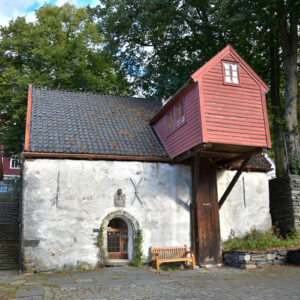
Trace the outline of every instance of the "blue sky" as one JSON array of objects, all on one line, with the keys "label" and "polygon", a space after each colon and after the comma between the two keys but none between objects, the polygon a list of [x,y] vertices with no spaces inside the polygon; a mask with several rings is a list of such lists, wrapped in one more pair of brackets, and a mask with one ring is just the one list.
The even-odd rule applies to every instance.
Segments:
[{"label": "blue sky", "polygon": [[35,15],[34,11],[40,7],[45,3],[53,4],[60,6],[68,2],[68,3],[76,5],[76,7],[81,7],[89,4],[93,7],[99,3],[99,0],[44,0],[0,0],[0,25],[7,25],[10,19],[14,19],[18,16],[26,16],[27,21],[35,21]]}]

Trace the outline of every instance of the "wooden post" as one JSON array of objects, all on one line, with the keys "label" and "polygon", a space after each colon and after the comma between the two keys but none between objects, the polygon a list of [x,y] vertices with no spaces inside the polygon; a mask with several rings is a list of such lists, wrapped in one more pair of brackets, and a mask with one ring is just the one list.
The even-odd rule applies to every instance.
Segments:
[{"label": "wooden post", "polygon": [[196,260],[198,257],[198,240],[197,219],[197,187],[199,172],[199,162],[200,162],[198,153],[193,157],[192,162],[192,197],[191,214],[192,234],[192,247],[196,257]]},{"label": "wooden post", "polygon": [[193,205],[194,211],[192,211],[194,218],[193,229],[193,233],[196,257],[198,264],[216,264],[221,262],[220,237],[220,232],[219,211],[217,193],[216,170],[216,166],[210,162],[207,158],[200,158],[196,155],[193,162]]}]

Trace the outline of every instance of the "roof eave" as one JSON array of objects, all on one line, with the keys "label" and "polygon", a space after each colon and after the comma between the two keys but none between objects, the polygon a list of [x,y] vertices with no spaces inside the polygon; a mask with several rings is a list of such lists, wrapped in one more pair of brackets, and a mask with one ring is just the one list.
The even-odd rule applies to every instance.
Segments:
[{"label": "roof eave", "polygon": [[170,163],[174,161],[171,158],[167,157],[136,156],[114,155],[100,154],[78,153],[60,153],[40,152],[36,152],[24,151],[23,153],[25,158],[45,158],[68,159],[77,159],[100,160],[108,160],[131,161],[136,161],[155,162],[159,162]]}]

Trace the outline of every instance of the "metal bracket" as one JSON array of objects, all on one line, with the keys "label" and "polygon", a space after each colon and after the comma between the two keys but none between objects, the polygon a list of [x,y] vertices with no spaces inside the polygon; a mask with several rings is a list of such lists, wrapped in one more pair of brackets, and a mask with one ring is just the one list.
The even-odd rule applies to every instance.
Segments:
[{"label": "metal bracket", "polygon": [[133,204],[135,199],[137,198],[141,204],[142,205],[144,205],[143,201],[141,199],[138,194],[138,188],[141,182],[142,178],[141,177],[137,185],[135,184],[131,178],[130,179],[130,180],[135,190],[134,195],[134,197],[131,203],[132,206]]},{"label": "metal bracket", "polygon": [[56,207],[59,207],[59,202],[60,190],[59,183],[60,177],[60,173],[58,170],[57,182],[57,186],[56,201]]}]

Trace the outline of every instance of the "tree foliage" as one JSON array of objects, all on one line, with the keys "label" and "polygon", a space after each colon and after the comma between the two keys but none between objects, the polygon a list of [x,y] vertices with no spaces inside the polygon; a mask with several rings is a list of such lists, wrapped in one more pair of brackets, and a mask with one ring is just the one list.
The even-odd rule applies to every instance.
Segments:
[{"label": "tree foliage", "polygon": [[19,17],[14,21],[10,21],[8,26],[0,27],[0,106],[1,116],[0,131],[2,135],[2,142],[6,147],[6,154],[22,152],[22,136],[24,136],[28,85],[47,86],[53,88],[73,90],[92,91],[108,94],[116,94],[120,95],[130,93],[129,84],[110,56],[104,54],[102,50],[103,38],[97,31],[96,26],[85,8],[78,9],[71,5],[67,4],[61,7],[57,7],[46,4],[36,12],[37,22],[28,24],[24,18]]},{"label": "tree foliage", "polygon": [[117,59],[125,72],[134,78],[134,85],[136,89],[140,89],[145,95],[160,98],[169,96],[179,88],[188,78],[190,74],[198,68],[226,44],[218,29],[211,21],[212,8],[209,1],[182,0],[152,0],[148,1],[132,0],[102,0],[100,5],[91,12],[99,19],[98,26],[99,32],[106,37],[105,49]]}]

